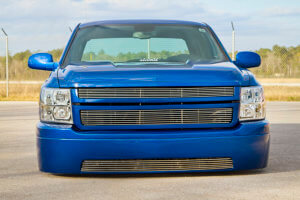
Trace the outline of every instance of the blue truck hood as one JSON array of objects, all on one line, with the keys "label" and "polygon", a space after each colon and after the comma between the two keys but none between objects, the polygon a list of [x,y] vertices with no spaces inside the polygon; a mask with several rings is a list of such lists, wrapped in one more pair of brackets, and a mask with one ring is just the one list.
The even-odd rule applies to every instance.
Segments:
[{"label": "blue truck hood", "polygon": [[66,88],[89,87],[144,87],[167,86],[244,86],[249,84],[249,76],[246,70],[242,70],[237,67],[231,62],[223,62],[223,63],[200,65],[176,67],[116,67],[112,65],[100,65],[78,66],[70,65],[57,71],[59,87]]}]

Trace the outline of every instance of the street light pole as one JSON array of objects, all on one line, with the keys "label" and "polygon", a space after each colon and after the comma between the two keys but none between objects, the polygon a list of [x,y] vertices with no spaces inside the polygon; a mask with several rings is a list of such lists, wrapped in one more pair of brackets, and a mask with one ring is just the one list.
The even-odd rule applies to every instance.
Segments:
[{"label": "street light pole", "polygon": [[148,53],[148,59],[150,59],[150,39],[147,39],[147,43]]},{"label": "street light pole", "polygon": [[8,97],[9,93],[9,85],[8,87],[9,83],[9,78],[8,63],[8,36],[4,29],[2,27],[2,31],[6,37],[6,97]]},{"label": "street light pole", "polygon": [[235,58],[235,31],[233,22],[231,22],[232,28],[232,59],[234,62]]}]

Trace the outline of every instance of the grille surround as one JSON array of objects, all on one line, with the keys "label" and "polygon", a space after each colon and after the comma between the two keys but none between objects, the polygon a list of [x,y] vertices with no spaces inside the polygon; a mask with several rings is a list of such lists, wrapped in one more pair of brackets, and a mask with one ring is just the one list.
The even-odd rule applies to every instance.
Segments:
[{"label": "grille surround", "polygon": [[78,88],[78,97],[86,99],[95,99],[116,98],[190,98],[213,97],[227,97],[234,96],[234,87],[228,86],[216,87],[138,87],[130,87],[108,88]]},{"label": "grille surround", "polygon": [[140,159],[134,160],[85,160],[82,162],[81,169],[82,172],[137,172],[158,171],[156,172],[163,171],[199,171],[216,170],[233,169],[233,162],[231,158],[227,157],[219,158],[203,158],[181,159],[150,159],[138,160]]},{"label": "grille surround", "polygon": [[87,126],[95,126],[136,125],[157,125],[180,124],[228,124],[232,122],[233,118],[233,108],[201,108],[199,109],[167,109],[145,110],[80,110],[80,116],[82,125]]}]

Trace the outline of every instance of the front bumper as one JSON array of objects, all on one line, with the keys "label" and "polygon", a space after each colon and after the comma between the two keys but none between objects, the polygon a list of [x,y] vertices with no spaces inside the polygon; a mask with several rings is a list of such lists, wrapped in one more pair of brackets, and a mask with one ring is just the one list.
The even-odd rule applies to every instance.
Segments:
[{"label": "front bumper", "polygon": [[[215,158],[222,157],[231,158],[233,162],[233,168],[229,169],[207,170],[162,171],[147,171],[147,173],[168,172],[184,172],[207,171],[224,171],[243,170],[263,168],[267,166],[270,139],[268,121],[247,122],[243,122],[234,128],[226,129],[194,129],[172,130],[145,130],[99,131],[89,131],[83,132],[74,130],[71,125],[54,125],[42,123],[38,123],[37,128],[37,138],[39,167],[42,172],[69,174],[92,173],[95,172],[81,172],[81,165],[84,160],[123,160],[146,159],[180,159],[203,158]],[[132,171],[131,173],[144,173]],[[100,172],[103,173],[112,173],[110,172]],[[129,173],[121,171],[120,173]]]}]

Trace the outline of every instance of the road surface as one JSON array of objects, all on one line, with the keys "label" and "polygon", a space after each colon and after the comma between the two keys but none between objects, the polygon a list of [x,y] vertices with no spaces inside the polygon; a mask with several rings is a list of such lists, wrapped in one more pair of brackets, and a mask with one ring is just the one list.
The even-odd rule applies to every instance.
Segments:
[{"label": "road surface", "polygon": [[176,174],[154,175],[146,175],[82,176],[60,176],[42,173],[38,171],[37,165],[35,139],[35,125],[38,120],[38,104],[33,102],[0,102],[0,200],[12,199],[33,200],[61,199],[68,200],[82,199],[86,200],[93,199],[109,200],[114,199],[122,200],[149,199],[165,200],[185,199],[201,199],[205,200],[222,199],[280,200],[300,199],[300,102],[268,102],[268,118],[271,123],[271,147],[269,165],[266,169],[242,172],[218,173]]}]

